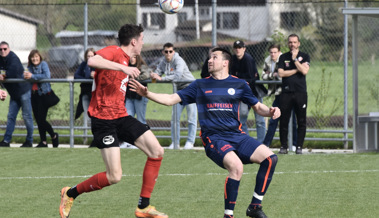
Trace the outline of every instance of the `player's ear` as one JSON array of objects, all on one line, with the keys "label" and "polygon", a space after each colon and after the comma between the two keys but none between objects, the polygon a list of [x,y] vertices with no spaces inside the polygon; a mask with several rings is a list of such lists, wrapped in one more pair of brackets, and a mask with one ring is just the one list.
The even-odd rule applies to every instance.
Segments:
[{"label": "player's ear", "polygon": [[132,38],[130,43],[133,47],[134,46],[136,45],[136,41],[138,41],[134,38]]}]

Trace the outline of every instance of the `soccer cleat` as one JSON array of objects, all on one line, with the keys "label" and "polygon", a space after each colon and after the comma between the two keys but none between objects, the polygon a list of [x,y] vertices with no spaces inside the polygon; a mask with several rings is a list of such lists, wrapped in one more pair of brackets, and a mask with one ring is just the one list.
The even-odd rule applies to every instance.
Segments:
[{"label": "soccer cleat", "polygon": [[71,188],[69,187],[63,187],[61,191],[61,201],[59,210],[61,218],[68,218],[70,213],[71,208],[73,204],[74,199],[68,196],[67,195],[67,191]]},{"label": "soccer cleat", "polygon": [[286,148],[281,147],[279,152],[277,153],[280,154],[288,154],[288,152]]},{"label": "soccer cleat", "polygon": [[234,216],[232,215],[228,215],[224,214],[224,218],[234,218]]},{"label": "soccer cleat", "polygon": [[249,205],[249,207],[248,207],[246,212],[246,216],[254,218],[267,218],[267,217],[263,211],[262,208],[262,206],[258,205],[254,207],[253,205]]},{"label": "soccer cleat", "polygon": [[297,147],[296,150],[296,154],[302,154],[302,148],[301,147]]},{"label": "soccer cleat", "polygon": [[168,218],[168,215],[165,214],[156,210],[154,206],[149,205],[149,206],[143,209],[139,209],[138,206],[135,211],[135,216],[138,218]]}]

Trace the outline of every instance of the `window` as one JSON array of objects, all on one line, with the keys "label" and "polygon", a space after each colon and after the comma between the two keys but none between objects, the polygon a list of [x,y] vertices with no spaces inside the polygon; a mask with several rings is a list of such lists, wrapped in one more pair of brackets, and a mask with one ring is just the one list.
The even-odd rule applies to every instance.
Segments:
[{"label": "window", "polygon": [[308,25],[310,21],[309,18],[308,14],[304,12],[296,12],[292,11],[294,12],[282,12],[280,15],[280,24],[281,28],[289,30],[299,29],[303,27]]},{"label": "window", "polygon": [[143,27],[147,28],[148,29],[165,29],[165,14],[163,13],[143,13],[142,19]]},{"label": "window", "polygon": [[220,29],[238,29],[239,27],[239,13],[225,12],[221,13],[217,13],[217,28]]},{"label": "window", "polygon": [[179,25],[186,21],[187,21],[187,13],[178,13],[178,23]]}]

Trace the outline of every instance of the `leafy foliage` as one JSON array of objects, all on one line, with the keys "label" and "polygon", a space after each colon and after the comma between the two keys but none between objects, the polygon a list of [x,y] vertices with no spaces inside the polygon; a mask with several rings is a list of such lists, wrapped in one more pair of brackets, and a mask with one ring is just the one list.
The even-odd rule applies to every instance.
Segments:
[{"label": "leafy foliage", "polygon": [[[316,91],[312,91],[312,94],[317,97],[315,97],[314,108],[315,109],[311,110],[311,114],[316,118],[316,124],[317,128],[325,127],[333,115],[337,112],[338,108],[342,103],[342,100],[338,100],[338,98],[336,98],[332,99],[333,104],[327,104],[328,100],[331,96],[330,97],[329,93],[331,82],[331,78],[332,74],[333,73],[329,72],[327,79],[325,73],[325,68],[323,68],[320,76],[320,80],[319,82],[320,86],[318,90]],[[332,105],[331,106],[330,108],[325,107],[328,105]]]}]

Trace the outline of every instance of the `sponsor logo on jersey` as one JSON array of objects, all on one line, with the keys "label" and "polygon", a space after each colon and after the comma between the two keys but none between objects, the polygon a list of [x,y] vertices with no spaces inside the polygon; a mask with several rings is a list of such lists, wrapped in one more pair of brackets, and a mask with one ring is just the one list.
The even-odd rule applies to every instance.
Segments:
[{"label": "sponsor logo on jersey", "polygon": [[111,135],[107,135],[109,136],[105,136],[103,139],[103,143],[106,145],[109,145],[113,143],[115,140],[113,136]]}]

